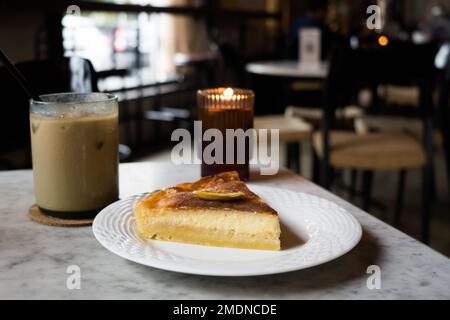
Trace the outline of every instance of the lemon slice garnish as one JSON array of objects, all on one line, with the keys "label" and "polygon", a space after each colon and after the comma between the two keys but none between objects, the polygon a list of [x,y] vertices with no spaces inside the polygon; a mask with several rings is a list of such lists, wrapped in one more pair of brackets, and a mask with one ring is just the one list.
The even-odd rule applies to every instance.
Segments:
[{"label": "lemon slice garnish", "polygon": [[226,201],[231,200],[235,200],[243,198],[245,195],[243,192],[239,191],[227,191],[213,190],[203,189],[201,190],[197,190],[193,192],[195,196],[196,196],[201,199],[208,200]]}]

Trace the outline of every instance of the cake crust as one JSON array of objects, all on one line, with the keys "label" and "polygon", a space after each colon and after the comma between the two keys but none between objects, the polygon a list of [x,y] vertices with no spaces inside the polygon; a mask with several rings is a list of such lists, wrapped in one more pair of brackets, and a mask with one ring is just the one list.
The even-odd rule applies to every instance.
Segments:
[{"label": "cake crust", "polygon": [[[203,210],[208,209],[214,209],[228,211],[256,212],[277,215],[277,212],[260,199],[259,197],[248,189],[244,182],[240,180],[238,173],[235,171],[231,171],[205,177],[193,183],[183,183],[157,192],[142,200],[142,205],[155,210],[162,209],[169,209],[182,211],[199,209]],[[244,197],[240,199],[231,201],[219,201],[202,199],[196,196],[193,192],[202,189],[215,190],[219,191],[240,192],[244,193]]]}]

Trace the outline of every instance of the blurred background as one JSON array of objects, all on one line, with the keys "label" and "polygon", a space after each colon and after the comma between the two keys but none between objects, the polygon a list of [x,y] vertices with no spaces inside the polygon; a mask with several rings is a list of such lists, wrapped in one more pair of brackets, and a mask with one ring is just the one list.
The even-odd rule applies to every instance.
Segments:
[{"label": "blurred background", "polygon": [[[250,88],[256,92],[255,123],[256,128],[281,128],[281,164],[320,184],[356,205],[449,256],[450,252],[449,108],[450,70],[448,63],[450,48],[450,1],[404,0],[355,1],[345,0],[174,0],[38,1],[30,2],[0,0],[0,47],[26,76],[40,94],[60,91],[99,91],[116,93],[120,100],[120,162],[147,161],[170,161],[171,133],[177,127],[192,129],[192,120],[196,118],[196,91],[201,88],[224,86]],[[27,97],[15,84],[4,69],[0,66],[0,84],[3,105],[0,129],[0,170],[31,168]],[[302,30],[319,30],[318,40],[310,42]]]}]

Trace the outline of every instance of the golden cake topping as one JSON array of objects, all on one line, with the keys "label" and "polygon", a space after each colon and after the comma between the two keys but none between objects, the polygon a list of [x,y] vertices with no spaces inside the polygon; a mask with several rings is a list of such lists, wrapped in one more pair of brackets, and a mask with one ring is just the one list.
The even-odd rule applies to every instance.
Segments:
[{"label": "golden cake topping", "polygon": [[201,199],[208,200],[227,201],[241,199],[245,196],[245,193],[241,191],[218,190],[213,189],[199,189],[201,190],[192,191],[194,195]]},{"label": "golden cake topping", "polygon": [[244,182],[239,179],[239,174],[235,171],[225,172],[212,176],[204,177],[192,183],[182,183],[172,187],[164,189],[150,195],[141,201],[143,205],[154,210],[165,210],[169,209],[182,211],[191,210],[219,209],[225,211],[235,211],[258,212],[270,213],[276,215],[276,211],[269,206],[256,195],[248,189]]}]

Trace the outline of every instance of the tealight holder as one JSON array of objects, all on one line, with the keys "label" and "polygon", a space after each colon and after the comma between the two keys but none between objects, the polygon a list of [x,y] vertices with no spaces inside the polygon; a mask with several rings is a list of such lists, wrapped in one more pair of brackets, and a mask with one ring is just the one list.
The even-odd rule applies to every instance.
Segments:
[{"label": "tealight holder", "polygon": [[201,168],[201,175],[206,176],[228,171],[237,171],[242,180],[249,180],[249,165],[252,143],[251,139],[253,132],[247,129],[253,129],[254,105],[254,95],[253,91],[246,89],[224,88],[222,87],[199,90],[197,94],[199,121],[202,121],[202,132],[201,153],[200,158],[202,163]]}]

